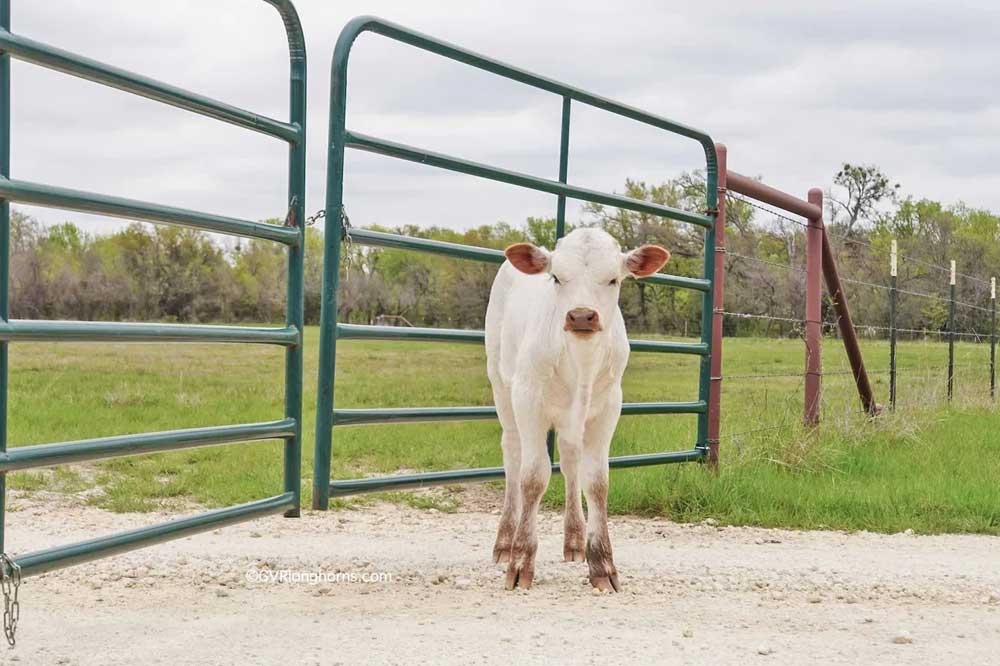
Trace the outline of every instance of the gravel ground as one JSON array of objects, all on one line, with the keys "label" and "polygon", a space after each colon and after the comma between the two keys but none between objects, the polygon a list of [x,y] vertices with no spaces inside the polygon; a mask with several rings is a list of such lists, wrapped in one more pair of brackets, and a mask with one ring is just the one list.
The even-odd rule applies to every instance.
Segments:
[{"label": "gravel ground", "polygon": [[[853,534],[678,525],[661,520],[615,517],[610,527],[624,592],[616,595],[594,593],[586,582],[586,565],[561,563],[561,516],[542,514],[537,579],[531,591],[504,592],[502,568],[489,561],[497,513],[489,498],[452,514],[384,504],[327,513],[305,512],[300,519],[269,518],[25,580],[21,590],[22,611],[16,649],[0,649],[0,663],[33,665],[236,664],[713,664],[996,664],[1000,643],[1000,539],[990,537]],[[166,519],[164,515],[110,513],[86,506],[80,498],[38,493],[13,497],[7,541],[15,554]],[[274,580],[283,577],[337,577],[354,580]]]}]

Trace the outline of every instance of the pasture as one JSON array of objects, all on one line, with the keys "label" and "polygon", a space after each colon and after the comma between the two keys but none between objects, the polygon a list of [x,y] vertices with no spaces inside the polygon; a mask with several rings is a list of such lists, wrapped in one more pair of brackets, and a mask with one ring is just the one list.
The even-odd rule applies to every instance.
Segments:
[{"label": "pasture", "polygon": [[[950,407],[945,400],[947,345],[920,340],[900,343],[899,409],[870,423],[861,414],[840,342],[829,338],[824,343],[823,427],[814,435],[799,428],[802,402],[802,341],[732,338],[725,340],[722,463],[718,476],[695,464],[612,471],[610,511],[662,517],[687,523],[712,518],[723,524],[884,531],[1000,533],[1000,504],[996,497],[996,479],[1000,477],[1000,417],[988,397],[989,345],[959,342],[956,353],[955,399]],[[148,431],[275,419],[282,413],[282,349],[225,345],[115,345],[15,343],[11,350],[10,443],[18,445]],[[98,487],[87,501],[113,511],[181,510],[193,503],[217,507],[265,496],[281,487],[281,457],[278,443],[256,443],[121,459],[48,471],[11,473],[11,488],[75,491]],[[337,404],[342,407],[479,405],[491,403],[481,346],[345,341],[338,350]],[[491,422],[337,428],[334,437],[334,479],[407,469],[432,470],[500,464],[499,425]],[[697,385],[697,357],[634,353],[624,383],[626,401],[693,400]],[[694,416],[623,417],[612,445],[612,455],[687,449],[696,436]],[[306,331],[303,504],[309,506],[318,336],[315,327]],[[382,493],[381,499],[450,511],[463,502],[463,487],[454,486],[430,493]],[[865,340],[864,351],[880,401],[888,398],[887,343]],[[555,476],[545,501],[551,508],[561,504],[562,480]],[[371,495],[335,502],[339,509],[372,501]],[[760,377],[794,373],[799,377]]]}]

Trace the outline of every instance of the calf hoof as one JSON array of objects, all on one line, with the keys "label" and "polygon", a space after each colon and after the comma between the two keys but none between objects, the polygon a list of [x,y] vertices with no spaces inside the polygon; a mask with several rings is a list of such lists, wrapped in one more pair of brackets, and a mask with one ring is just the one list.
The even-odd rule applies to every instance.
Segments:
[{"label": "calf hoof", "polygon": [[493,547],[493,562],[496,564],[509,562],[510,560],[511,546],[498,544]]},{"label": "calf hoof", "polygon": [[534,579],[535,549],[522,549],[512,548],[510,554],[510,558],[506,574],[505,587],[508,590],[512,590],[518,587],[525,589],[531,589]]},{"label": "calf hoof", "polygon": [[620,585],[617,571],[613,561],[610,543],[605,535],[604,539],[598,538],[588,539],[586,555],[589,568],[589,579],[592,586],[603,592],[620,592]]},{"label": "calf hoof", "polygon": [[620,585],[617,573],[614,573],[608,576],[598,576],[600,577],[591,576],[589,580],[592,586],[602,592],[620,592]]}]

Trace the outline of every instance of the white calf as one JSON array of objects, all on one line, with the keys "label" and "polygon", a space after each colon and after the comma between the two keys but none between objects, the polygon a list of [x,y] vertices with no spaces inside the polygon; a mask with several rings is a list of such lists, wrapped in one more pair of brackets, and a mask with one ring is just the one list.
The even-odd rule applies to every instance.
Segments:
[{"label": "white calf", "polygon": [[[618,576],[613,561],[607,523],[608,453],[622,403],[621,380],[630,353],[624,323],[618,304],[621,281],[628,276],[643,277],[657,272],[669,258],[669,251],[651,244],[623,254],[613,237],[598,229],[577,229],[559,241],[552,252],[524,242],[506,249],[507,262],[500,268],[492,288],[486,318],[486,342],[488,373],[503,433],[502,442],[506,486],[503,509],[493,554],[495,562],[508,561],[506,588],[531,587],[534,575],[537,511],[551,474],[546,448],[546,433],[552,426],[557,430],[560,462],[565,479],[564,560],[588,562],[590,583],[601,590],[619,590]],[[588,506],[585,539],[581,487]]]}]

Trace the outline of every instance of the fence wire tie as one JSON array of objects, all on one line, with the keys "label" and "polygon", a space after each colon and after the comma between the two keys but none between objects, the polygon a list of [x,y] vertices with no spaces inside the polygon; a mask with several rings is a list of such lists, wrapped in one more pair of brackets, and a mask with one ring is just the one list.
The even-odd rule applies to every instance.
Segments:
[{"label": "fence wire tie", "polygon": [[15,646],[15,635],[19,617],[20,607],[18,597],[19,588],[21,584],[21,567],[4,552],[0,556],[0,569],[2,573],[0,579],[0,586],[4,599],[3,627],[5,638],[11,647]]},{"label": "fence wire tie", "polygon": [[297,196],[293,195],[290,201],[286,215],[284,226],[289,227],[297,227],[297,222],[295,210],[298,204],[298,200]]}]

